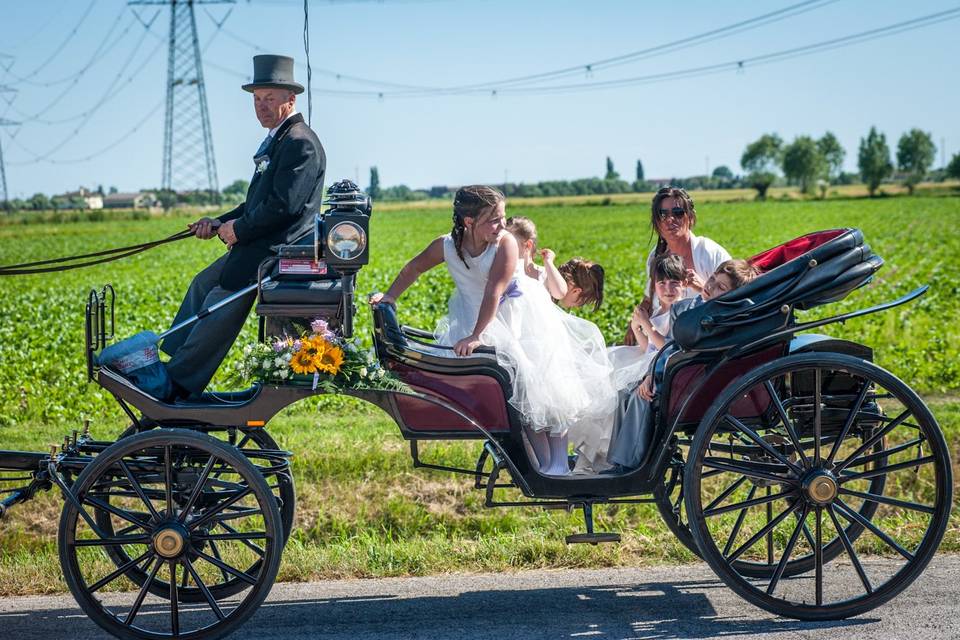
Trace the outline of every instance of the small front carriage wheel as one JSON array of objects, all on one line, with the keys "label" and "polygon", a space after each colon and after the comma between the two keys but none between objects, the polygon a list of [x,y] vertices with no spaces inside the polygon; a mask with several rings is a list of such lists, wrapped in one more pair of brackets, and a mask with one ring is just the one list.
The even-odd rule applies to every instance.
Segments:
[{"label": "small front carriage wheel", "polygon": [[[948,450],[937,422],[920,398],[902,381],[874,364],[844,354],[812,353],[783,357],[744,375],[725,389],[705,415],[692,444],[684,478],[684,494],[691,530],[704,559],[727,585],[750,602],[775,614],[806,620],[839,619],[861,614],[890,600],[918,577],[934,554],[946,529],[951,505],[952,480]],[[786,571],[791,566],[805,571]]]},{"label": "small front carriage wheel", "polygon": [[[179,638],[211,640],[232,632],[255,612],[270,590],[278,571],[283,544],[283,530],[273,493],[256,467],[238,449],[204,434],[178,429],[162,429],[126,438],[108,447],[81,473],[71,489],[78,503],[67,501],[62,512],[58,536],[59,554],[66,582],[81,608],[97,624],[119,638]],[[242,581],[246,588],[232,597],[212,592],[208,585],[216,584],[227,575]],[[203,602],[182,607],[181,589],[200,591]],[[92,515],[97,509],[110,512],[113,523],[107,532]],[[118,568],[105,552],[120,549],[130,560]],[[126,574],[134,567],[147,574],[143,584],[132,583]],[[168,585],[162,598],[151,593],[151,585],[160,578]],[[223,533],[215,526],[228,521],[233,532]]]}]

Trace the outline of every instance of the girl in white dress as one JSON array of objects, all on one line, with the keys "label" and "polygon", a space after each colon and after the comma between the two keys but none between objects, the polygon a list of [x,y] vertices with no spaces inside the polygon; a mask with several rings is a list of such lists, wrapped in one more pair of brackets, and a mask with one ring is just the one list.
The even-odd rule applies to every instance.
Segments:
[{"label": "girl in white dress", "polygon": [[612,368],[606,354],[604,339],[594,324],[566,313],[554,305],[544,285],[525,275],[516,239],[505,230],[505,199],[498,190],[483,186],[462,187],[455,196],[452,233],[435,239],[403,268],[385,294],[375,294],[370,301],[392,303],[426,271],[444,262],[457,288],[449,300],[449,313],[437,330],[438,343],[452,345],[457,356],[468,356],[480,345],[494,346],[498,363],[511,374],[513,388],[509,401],[525,419],[528,434],[543,473],[559,475],[569,473],[565,435],[573,428],[580,434],[605,427],[616,406],[616,392],[612,385]]}]

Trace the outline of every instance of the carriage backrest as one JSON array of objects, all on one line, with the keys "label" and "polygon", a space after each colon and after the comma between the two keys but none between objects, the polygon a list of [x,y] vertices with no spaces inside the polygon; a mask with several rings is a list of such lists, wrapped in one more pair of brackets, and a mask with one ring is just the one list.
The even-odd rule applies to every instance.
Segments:
[{"label": "carriage backrest", "polygon": [[806,309],[841,299],[870,280],[883,263],[864,242],[862,233],[855,229],[837,229],[807,234],[757,255],[749,260],[763,273],[753,281],[681,314],[673,325],[673,337],[678,346],[687,351],[723,350],[750,342],[794,323],[794,309]]},{"label": "carriage backrest", "polygon": [[[483,352],[464,358],[455,356],[450,348],[427,344],[406,336],[397,321],[395,311],[391,305],[379,304],[373,308],[375,349],[382,365],[415,390],[439,398],[457,408],[490,432],[499,433],[509,432],[511,427],[510,411],[506,401],[511,387],[509,375],[498,366],[495,355]],[[392,416],[406,435],[418,437],[482,437],[475,427],[452,411],[428,402],[407,396],[397,395],[394,399],[396,410]]]},{"label": "carriage backrest", "polygon": [[[712,403],[731,383],[744,374],[785,354],[787,343],[783,342],[731,360],[710,371],[717,358],[687,357],[683,354],[677,354],[679,362],[669,362],[663,380],[661,397],[667,399],[665,418],[672,422],[682,410],[680,425],[697,425]],[[749,420],[765,415],[770,407],[770,398],[764,390],[755,390],[735,403],[731,412],[737,418]]]}]

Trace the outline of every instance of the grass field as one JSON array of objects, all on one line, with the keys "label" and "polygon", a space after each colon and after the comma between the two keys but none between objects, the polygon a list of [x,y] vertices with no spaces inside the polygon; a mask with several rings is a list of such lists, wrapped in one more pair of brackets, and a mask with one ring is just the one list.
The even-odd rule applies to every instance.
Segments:
[{"label": "grass field", "polygon": [[[598,528],[623,531],[625,543],[614,547],[564,546],[563,535],[580,529],[576,514],[528,509],[487,511],[462,478],[411,469],[404,444],[390,420],[378,410],[334,397],[293,407],[270,423],[271,432],[283,446],[296,452],[294,467],[299,494],[298,527],[284,556],[282,579],[393,575],[538,567],[612,566],[691,559],[648,505],[618,507],[600,512]],[[853,309],[890,299],[922,284],[931,284],[931,292],[915,304],[829,328],[830,333],[874,346],[877,362],[906,380],[931,401],[957,460],[960,437],[960,330],[954,321],[960,311],[960,196],[809,201],[709,202],[700,205],[697,231],[723,244],[735,256],[747,256],[806,232],[843,226],[857,226],[887,263],[873,283],[839,303],[806,313],[809,318]],[[118,291],[117,334],[124,337],[142,329],[165,329],[193,275],[223,250],[219,243],[188,240],[120,262],[81,271],[0,280],[0,448],[41,450],[89,417],[99,438],[115,436],[125,425],[123,414],[103,391],[85,382],[82,355],[82,310],[88,288],[110,281]],[[514,212],[536,220],[542,244],[556,250],[561,260],[577,254],[601,261],[608,275],[606,303],[600,313],[584,312],[611,341],[619,337],[632,305],[640,298],[644,279],[639,269],[651,244],[647,205],[613,203],[610,207],[570,204],[514,207]],[[183,228],[188,218],[164,217],[154,219],[0,226],[0,265],[136,243],[168,235]],[[0,594],[62,591],[55,539],[60,500],[47,495],[15,510],[0,525]],[[359,293],[385,288],[402,263],[434,237],[449,230],[449,212],[443,209],[378,209],[372,224],[371,264],[358,276]],[[443,313],[452,283],[439,268],[426,276],[399,302],[400,321],[430,329]],[[428,457],[449,464],[473,464],[476,444],[439,444],[428,447]],[[955,516],[943,549],[960,552],[960,522]],[[256,338],[253,318],[240,338],[241,345]],[[357,322],[359,334],[369,333],[369,317],[363,312]],[[215,382],[226,384],[223,370]]]}]

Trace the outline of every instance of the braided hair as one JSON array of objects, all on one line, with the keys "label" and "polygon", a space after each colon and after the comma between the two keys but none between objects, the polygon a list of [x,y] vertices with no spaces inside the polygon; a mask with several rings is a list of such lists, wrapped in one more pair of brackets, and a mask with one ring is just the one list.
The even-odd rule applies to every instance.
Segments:
[{"label": "braided hair", "polygon": [[464,257],[462,247],[464,234],[466,229],[464,218],[478,218],[488,211],[495,209],[501,202],[505,201],[505,196],[497,188],[481,185],[472,185],[459,188],[456,193],[453,205],[453,226],[451,234],[458,257],[469,267]]}]

